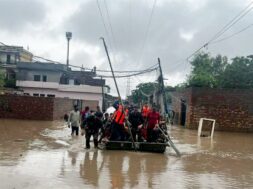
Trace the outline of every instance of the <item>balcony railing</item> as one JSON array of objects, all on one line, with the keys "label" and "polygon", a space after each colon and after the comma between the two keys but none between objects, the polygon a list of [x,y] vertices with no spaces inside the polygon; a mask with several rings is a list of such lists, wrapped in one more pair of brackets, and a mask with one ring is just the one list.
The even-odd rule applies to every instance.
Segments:
[{"label": "balcony railing", "polygon": [[20,87],[33,88],[38,88],[51,89],[55,89],[59,91],[66,92],[78,92],[95,93],[102,93],[102,88],[98,86],[82,85],[69,85],[61,84],[54,82],[47,82],[29,81],[23,81],[17,80],[16,82],[16,86]]}]

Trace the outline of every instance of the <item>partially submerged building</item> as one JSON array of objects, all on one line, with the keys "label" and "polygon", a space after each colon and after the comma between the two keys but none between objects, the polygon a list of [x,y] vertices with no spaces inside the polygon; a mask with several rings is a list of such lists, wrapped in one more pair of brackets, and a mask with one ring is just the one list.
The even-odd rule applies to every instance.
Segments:
[{"label": "partially submerged building", "polygon": [[188,88],[181,91],[173,92],[171,94],[172,98],[172,102],[171,109],[175,112],[174,123],[177,124],[182,125],[188,128],[193,129],[197,129],[200,118],[208,118],[215,119],[216,123],[215,130],[232,131],[253,132],[253,89],[221,89],[199,88]]}]

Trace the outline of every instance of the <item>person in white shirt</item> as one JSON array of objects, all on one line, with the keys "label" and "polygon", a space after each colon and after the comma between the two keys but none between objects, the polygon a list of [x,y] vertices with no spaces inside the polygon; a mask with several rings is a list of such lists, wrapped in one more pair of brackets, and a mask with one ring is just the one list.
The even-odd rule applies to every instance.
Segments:
[{"label": "person in white shirt", "polygon": [[72,126],[71,127],[72,131],[71,130],[71,135],[74,135],[74,132],[78,137],[80,124],[81,119],[80,112],[78,109],[78,107],[76,104],[74,107],[74,110],[71,111],[69,116],[68,123],[68,127]]}]

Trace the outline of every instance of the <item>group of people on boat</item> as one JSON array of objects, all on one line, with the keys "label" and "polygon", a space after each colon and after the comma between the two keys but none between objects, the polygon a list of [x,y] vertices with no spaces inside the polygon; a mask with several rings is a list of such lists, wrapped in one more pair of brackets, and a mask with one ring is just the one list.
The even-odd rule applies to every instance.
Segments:
[{"label": "group of people on boat", "polygon": [[74,134],[79,135],[79,128],[81,128],[81,134],[85,135],[86,141],[86,148],[89,149],[90,147],[90,141],[91,135],[93,138],[95,148],[98,148],[98,144],[102,142],[113,141],[118,141],[153,142],[160,142],[165,141],[161,133],[161,129],[166,133],[166,126],[165,121],[163,118],[154,106],[151,108],[146,104],[141,108],[140,112],[137,106],[124,106],[117,101],[112,105],[115,109],[114,113],[103,113],[98,105],[96,111],[91,110],[87,105],[83,111],[79,111],[78,106],[74,106],[74,110],[71,111],[70,114],[65,116],[65,120],[68,121],[68,126],[71,127],[71,134],[74,135]]}]

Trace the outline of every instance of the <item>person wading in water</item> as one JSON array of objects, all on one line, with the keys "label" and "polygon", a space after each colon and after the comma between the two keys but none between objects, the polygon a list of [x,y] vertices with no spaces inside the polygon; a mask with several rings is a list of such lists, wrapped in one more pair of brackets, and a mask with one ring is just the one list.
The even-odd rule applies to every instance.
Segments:
[{"label": "person wading in water", "polygon": [[78,137],[79,132],[80,122],[81,118],[80,113],[78,109],[78,107],[76,104],[74,107],[74,110],[71,111],[69,116],[68,123],[68,127],[72,126],[71,127],[72,131],[71,130],[71,135],[74,135],[74,132]]},{"label": "person wading in water", "polygon": [[99,130],[102,126],[102,120],[101,122],[102,117],[99,117],[95,116],[95,112],[93,111],[91,111],[91,113],[89,117],[87,118],[85,130],[86,130],[86,135],[85,133],[86,141],[86,148],[89,149],[90,147],[90,139],[92,135],[93,137],[94,143],[94,147],[97,148],[98,148],[98,138]]}]

